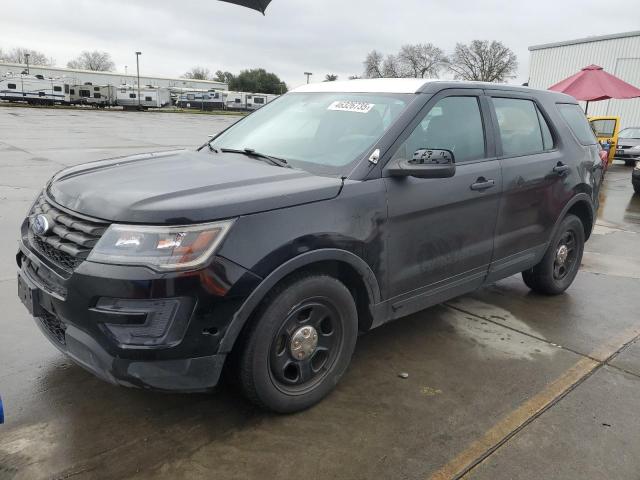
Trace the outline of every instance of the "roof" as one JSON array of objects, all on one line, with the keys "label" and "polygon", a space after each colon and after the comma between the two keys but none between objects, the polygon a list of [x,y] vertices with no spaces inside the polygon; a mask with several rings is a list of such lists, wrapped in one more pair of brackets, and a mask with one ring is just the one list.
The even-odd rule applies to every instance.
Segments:
[{"label": "roof", "polygon": [[420,91],[424,85],[432,81],[428,79],[394,78],[382,79],[357,79],[345,81],[319,82],[306,84],[291,91],[296,92],[335,92],[358,93],[416,93]]},{"label": "roof", "polygon": [[[47,70],[59,72],[66,74],[102,75],[118,77],[137,78],[136,73],[126,74],[117,72],[105,71],[96,71],[44,65],[30,65],[30,69],[41,70]],[[174,81],[178,81],[211,85],[215,84],[220,85],[228,85],[224,82],[220,82],[212,80],[206,80],[179,78],[151,75],[144,73],[146,74],[141,75],[141,79],[148,79]],[[14,67],[21,71],[25,69],[26,64],[4,62],[0,62],[0,66],[10,67]]]},{"label": "roof", "polygon": [[640,31],[630,31],[632,32],[627,32],[598,36],[593,36],[572,40],[543,44],[536,45],[528,47],[529,51],[533,51],[538,50],[558,47],[572,45],[595,42],[631,37],[640,36]]}]

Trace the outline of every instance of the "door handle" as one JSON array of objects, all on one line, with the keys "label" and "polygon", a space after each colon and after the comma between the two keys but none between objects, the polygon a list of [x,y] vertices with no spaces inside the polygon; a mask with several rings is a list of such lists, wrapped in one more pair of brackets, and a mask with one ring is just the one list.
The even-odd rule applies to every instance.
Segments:
[{"label": "door handle", "polygon": [[569,171],[570,167],[562,162],[558,162],[558,163],[553,169],[554,174],[562,175]]},{"label": "door handle", "polygon": [[487,189],[492,188],[495,186],[495,180],[491,179],[487,180],[485,178],[481,177],[480,177],[470,187],[471,190],[478,191],[482,191]]}]

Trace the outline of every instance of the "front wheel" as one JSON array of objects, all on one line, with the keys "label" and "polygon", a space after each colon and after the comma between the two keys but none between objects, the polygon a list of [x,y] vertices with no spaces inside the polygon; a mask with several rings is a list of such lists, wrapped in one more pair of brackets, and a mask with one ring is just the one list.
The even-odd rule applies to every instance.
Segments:
[{"label": "front wheel", "polygon": [[357,313],[353,297],[343,283],[329,275],[316,274],[303,276],[295,276],[272,292],[245,335],[245,340],[240,346],[238,372],[241,387],[247,397],[261,407],[282,413],[288,413],[303,410],[317,403],[333,389],[347,369],[354,351],[357,335]]},{"label": "front wheel", "polygon": [[584,249],[585,235],[583,224],[579,218],[574,215],[567,215],[560,225],[541,262],[529,270],[522,272],[523,279],[526,285],[535,292],[550,295],[557,295],[564,292],[572,283],[576,276],[580,266]]}]

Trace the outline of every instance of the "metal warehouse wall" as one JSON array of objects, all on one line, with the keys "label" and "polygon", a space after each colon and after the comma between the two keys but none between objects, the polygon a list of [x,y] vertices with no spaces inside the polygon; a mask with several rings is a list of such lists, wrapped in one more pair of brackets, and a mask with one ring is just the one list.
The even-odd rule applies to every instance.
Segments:
[{"label": "metal warehouse wall", "polygon": [[[30,66],[29,70],[32,75],[36,75],[40,74],[45,77],[60,78],[68,79],[70,83],[82,84],[86,82],[90,82],[97,85],[104,84],[111,85],[134,84],[138,82],[135,73],[126,75],[118,73],[108,72],[97,72],[81,70],[52,67]],[[176,87],[200,89],[208,89],[227,90],[229,86],[225,83],[203,80],[196,80],[177,78],[158,77],[141,75],[140,78],[141,85],[151,85],[163,87]],[[19,74],[27,67],[25,65],[0,62],[0,76],[8,73]]]},{"label": "metal warehouse wall", "polygon": [[[639,88],[640,88],[640,32],[631,32],[615,35],[611,35],[545,45],[529,47],[530,53],[530,70],[529,83],[531,87],[545,89],[563,79],[576,73],[582,68],[591,64],[599,65],[612,74]],[[592,115],[620,115],[622,128],[626,126],[640,126],[640,98],[627,100],[609,100],[589,103],[588,113]]]}]

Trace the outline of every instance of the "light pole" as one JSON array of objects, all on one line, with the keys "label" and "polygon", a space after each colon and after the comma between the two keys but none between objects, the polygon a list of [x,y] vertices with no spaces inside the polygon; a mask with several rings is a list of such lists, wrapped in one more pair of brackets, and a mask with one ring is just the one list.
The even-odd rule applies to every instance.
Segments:
[{"label": "light pole", "polygon": [[27,74],[30,74],[29,63],[29,61],[30,53],[26,53],[24,54],[26,62],[26,66]]},{"label": "light pole", "polygon": [[137,90],[138,106],[139,110],[141,108],[140,93],[140,82],[139,61],[139,56],[143,53],[138,51],[137,51],[135,52],[136,56],[137,77]]},{"label": "light pole", "polygon": [[314,74],[310,72],[304,72],[304,76],[305,74],[307,78],[307,84],[309,84],[310,80],[310,76]]}]

